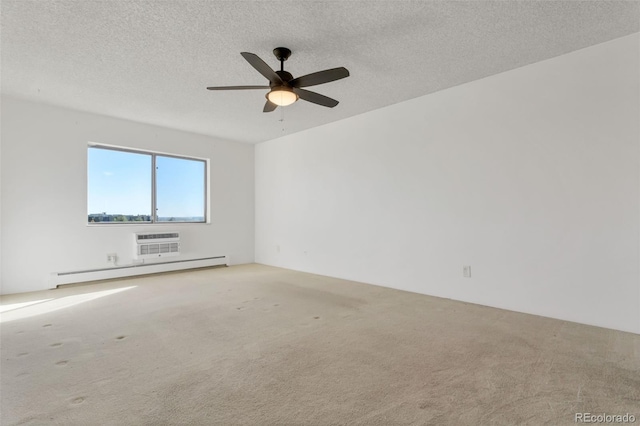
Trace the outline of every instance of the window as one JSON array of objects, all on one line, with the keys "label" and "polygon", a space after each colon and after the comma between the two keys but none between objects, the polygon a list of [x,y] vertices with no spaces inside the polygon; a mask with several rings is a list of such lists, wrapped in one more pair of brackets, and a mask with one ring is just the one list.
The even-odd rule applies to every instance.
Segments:
[{"label": "window", "polygon": [[88,151],[88,223],[168,223],[181,222],[204,223],[206,218],[206,187],[207,165],[205,160],[99,146],[89,146]]}]

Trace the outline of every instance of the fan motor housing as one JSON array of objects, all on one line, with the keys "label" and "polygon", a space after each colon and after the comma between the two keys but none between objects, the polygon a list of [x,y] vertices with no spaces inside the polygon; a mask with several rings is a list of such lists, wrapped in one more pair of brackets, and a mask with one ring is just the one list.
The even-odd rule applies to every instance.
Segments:
[{"label": "fan motor housing", "polygon": [[[286,71],[275,71],[277,75],[281,78],[283,82],[288,83],[289,81],[293,80],[293,75],[290,73]],[[271,82],[271,86],[274,86],[273,82],[272,84]]]}]

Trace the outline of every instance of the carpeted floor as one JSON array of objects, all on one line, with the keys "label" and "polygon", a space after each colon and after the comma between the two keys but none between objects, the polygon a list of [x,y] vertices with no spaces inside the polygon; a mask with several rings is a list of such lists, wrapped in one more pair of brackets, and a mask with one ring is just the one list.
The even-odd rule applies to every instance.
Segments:
[{"label": "carpeted floor", "polygon": [[2,298],[0,394],[2,425],[405,425],[574,424],[575,413],[633,414],[640,424],[640,335],[636,335],[259,265],[245,265],[92,284]]}]

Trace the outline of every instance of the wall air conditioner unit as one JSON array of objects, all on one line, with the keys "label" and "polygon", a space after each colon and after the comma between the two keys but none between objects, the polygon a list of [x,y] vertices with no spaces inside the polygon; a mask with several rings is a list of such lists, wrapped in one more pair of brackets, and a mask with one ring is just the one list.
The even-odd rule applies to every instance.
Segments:
[{"label": "wall air conditioner unit", "polygon": [[154,233],[134,233],[135,245],[135,251],[134,258],[139,259],[160,258],[176,256],[180,255],[180,236],[179,232],[158,232]]}]

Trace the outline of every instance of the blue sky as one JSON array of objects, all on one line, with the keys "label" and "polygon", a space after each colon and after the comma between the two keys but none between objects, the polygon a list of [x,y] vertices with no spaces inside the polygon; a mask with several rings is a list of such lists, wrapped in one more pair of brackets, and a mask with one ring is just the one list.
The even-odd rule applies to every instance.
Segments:
[{"label": "blue sky", "polygon": [[[89,147],[88,152],[88,213],[100,213],[134,215],[151,215],[151,192],[152,182],[151,173],[152,155]],[[164,217],[188,217],[204,215],[204,184],[205,162],[195,161],[157,155],[156,159],[157,173],[157,199],[158,215]]]}]

